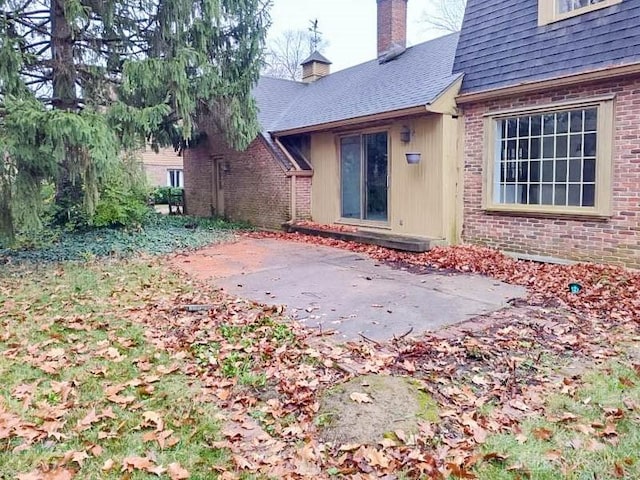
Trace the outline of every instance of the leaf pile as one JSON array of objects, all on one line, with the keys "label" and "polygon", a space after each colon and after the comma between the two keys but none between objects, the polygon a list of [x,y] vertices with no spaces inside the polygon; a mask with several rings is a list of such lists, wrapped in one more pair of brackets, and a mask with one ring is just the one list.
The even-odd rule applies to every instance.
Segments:
[{"label": "leaf pile", "polygon": [[[554,392],[575,391],[580,383],[577,377],[554,374],[552,369],[575,361],[589,366],[594,359],[603,361],[623,355],[631,339],[640,339],[638,324],[614,319],[605,320],[560,309],[552,302],[535,305],[524,303],[440,333],[413,340],[404,339],[386,344],[348,343],[339,347],[281,318],[281,309],[230,298],[201,286],[192,294],[149,305],[134,315],[143,322],[157,346],[193,355],[196,363],[190,372],[203,380],[225,413],[224,439],[214,445],[231,451],[235,470],[282,478],[326,478],[329,474],[365,479],[402,474],[410,478],[475,478],[474,470],[501,457],[497,452],[480,453],[480,449],[490,436],[519,430],[523,421],[546,412],[545,400]],[[408,375],[418,380],[440,405],[439,423],[418,422],[419,432],[397,431],[377,444],[323,444],[315,418],[322,392],[349,379],[370,373]],[[208,304],[210,312],[191,313],[176,309],[176,304]],[[376,397],[357,396],[352,401],[366,403]],[[230,471],[222,478],[235,478]]]},{"label": "leaf pile", "polygon": [[[414,339],[403,338],[387,343],[348,343],[340,346],[286,319],[283,309],[235,298],[177,272],[169,272],[156,260],[41,268],[38,272],[24,271],[0,278],[0,372],[0,476],[15,473],[23,479],[122,478],[312,478],[396,479],[401,478],[495,478],[482,473],[496,467],[508,478],[526,478],[531,472],[524,455],[511,458],[494,439],[505,437],[524,447],[536,445],[542,459],[554,468],[549,478],[562,478],[568,472],[581,473],[580,459],[563,451],[569,441],[611,471],[633,478],[639,460],[636,447],[618,455],[617,445],[633,444],[640,420],[640,325],[623,318],[593,316],[560,308],[558,301],[540,296],[437,333]],[[322,441],[318,416],[322,393],[345,382],[369,374],[410,376],[438,402],[439,422],[417,421],[417,431],[392,431],[377,443],[340,444]],[[583,373],[614,360],[623,365],[606,376],[614,382],[610,397],[583,392]],[[350,398],[355,407],[377,401],[374,389]],[[548,401],[561,395],[554,407]],[[565,443],[563,431],[573,434]]]},{"label": "leaf pile", "polygon": [[191,478],[189,471],[199,471],[209,478],[213,472],[204,459],[218,457],[217,463],[224,463],[224,452],[210,447],[219,428],[215,403],[197,401],[203,390],[197,379],[180,372],[185,367],[184,358],[156,349],[144,340],[145,334],[139,323],[125,320],[127,311],[154,296],[164,295],[164,288],[171,290],[182,288],[174,277],[165,275],[157,268],[142,263],[99,266],[68,265],[55,268],[40,268],[37,273],[16,270],[12,275],[0,274],[0,478],[24,480],[59,480],[91,478],[159,478],[173,480]]},{"label": "leaf pile", "polygon": [[[434,269],[486,275],[508,283],[526,287],[532,297],[539,297],[543,299],[559,299],[567,306],[577,311],[599,316],[634,320],[640,322],[640,272],[628,270],[622,267],[582,263],[571,265],[545,264],[515,259],[505,255],[494,249],[469,245],[446,247],[437,247],[426,253],[416,253],[402,252],[382,247],[294,233],[252,232],[247,235],[259,238],[279,238],[285,240],[328,246],[366,254],[379,261],[389,263],[401,268],[413,269],[417,271]],[[569,283],[578,282],[583,288],[579,294],[572,294],[569,289]]]},{"label": "leaf pile", "polygon": [[321,224],[306,220],[296,221],[295,225],[299,226],[312,228],[317,230],[332,231],[353,233],[358,232],[359,229],[356,227],[348,225],[332,224]]}]

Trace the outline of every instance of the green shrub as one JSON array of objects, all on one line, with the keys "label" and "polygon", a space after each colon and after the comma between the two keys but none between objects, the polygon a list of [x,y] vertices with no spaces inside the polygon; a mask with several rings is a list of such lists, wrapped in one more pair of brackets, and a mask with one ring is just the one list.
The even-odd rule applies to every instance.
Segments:
[{"label": "green shrub", "polygon": [[102,194],[99,202],[96,207],[96,211],[91,221],[92,225],[98,227],[128,227],[141,225],[150,212],[149,208],[146,201],[146,195],[141,195],[137,192],[127,191],[116,186],[108,186]]},{"label": "green shrub", "polygon": [[155,204],[168,204],[170,196],[178,196],[183,194],[183,189],[175,187],[156,187],[153,191],[151,197]]},{"label": "green shrub", "polygon": [[100,198],[96,206],[95,212],[89,223],[93,227],[139,227],[150,213],[147,201],[149,191],[142,165],[135,157],[125,157],[121,163],[105,177],[101,185]]}]

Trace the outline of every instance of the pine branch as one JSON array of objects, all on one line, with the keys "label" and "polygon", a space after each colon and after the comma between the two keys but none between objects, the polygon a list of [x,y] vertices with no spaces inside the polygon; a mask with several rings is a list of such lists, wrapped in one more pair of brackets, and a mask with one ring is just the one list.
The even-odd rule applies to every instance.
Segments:
[{"label": "pine branch", "polygon": [[50,19],[37,25],[31,23],[23,20],[21,18],[15,17],[10,20],[19,24],[28,29],[26,33],[23,33],[23,36],[31,35],[33,32],[37,32],[45,36],[49,36],[50,32],[43,28],[46,24],[50,23]]}]

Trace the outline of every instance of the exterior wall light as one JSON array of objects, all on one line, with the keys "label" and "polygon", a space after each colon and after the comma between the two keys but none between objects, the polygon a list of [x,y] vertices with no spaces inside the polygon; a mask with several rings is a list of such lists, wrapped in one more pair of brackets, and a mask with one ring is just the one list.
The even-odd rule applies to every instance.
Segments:
[{"label": "exterior wall light", "polygon": [[406,155],[406,159],[408,164],[416,164],[420,163],[421,159],[421,153],[415,152],[408,152],[404,155]]},{"label": "exterior wall light", "polygon": [[400,140],[404,143],[409,143],[411,140],[411,129],[407,126],[403,126],[400,132]]}]

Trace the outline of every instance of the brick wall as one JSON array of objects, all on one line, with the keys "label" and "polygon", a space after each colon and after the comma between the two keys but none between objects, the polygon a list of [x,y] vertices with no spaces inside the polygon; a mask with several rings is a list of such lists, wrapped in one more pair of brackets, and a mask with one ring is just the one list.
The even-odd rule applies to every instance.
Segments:
[{"label": "brick wall", "polygon": [[183,169],[183,157],[178,155],[172,148],[168,148],[162,149],[157,153],[148,148],[139,153],[149,182],[153,186],[167,186],[167,171],[171,169]]},{"label": "brick wall", "polygon": [[312,177],[305,177],[301,176],[296,178],[296,211],[297,219],[304,220],[311,220],[311,204],[312,200],[311,196],[312,186]]},{"label": "brick wall", "polygon": [[185,213],[196,216],[205,217],[209,217],[215,215],[215,205],[212,181],[214,177],[212,156],[206,143],[202,143],[196,147],[184,150],[183,154],[184,162],[183,170],[185,186]]},{"label": "brick wall", "polygon": [[224,190],[224,215],[232,220],[249,222],[253,225],[266,228],[281,228],[282,223],[290,220],[291,194],[290,180],[261,137],[252,142],[246,151],[238,152],[228,147],[222,135],[208,137],[201,145],[185,152],[185,160],[186,210],[188,214],[200,216],[209,216],[215,213],[216,201],[214,197],[212,179],[214,179],[214,158],[218,158],[227,167],[222,179]]},{"label": "brick wall", "polygon": [[145,164],[144,168],[148,181],[151,186],[167,186],[167,167],[163,165],[151,165]]},{"label": "brick wall", "polygon": [[[640,269],[640,77],[597,83],[578,87],[560,89],[556,91],[463,106],[466,127],[465,140],[464,230],[463,239],[468,242],[482,244],[506,250],[522,253],[625,265]],[[604,220],[583,219],[563,216],[537,218],[504,214],[486,213],[481,208],[483,183],[483,115],[488,112],[503,109],[516,108],[611,94],[616,94],[615,112],[613,167],[613,216]]]},{"label": "brick wall", "polygon": [[388,51],[392,44],[396,43],[406,47],[407,13],[407,0],[377,0],[377,35],[378,55]]}]

